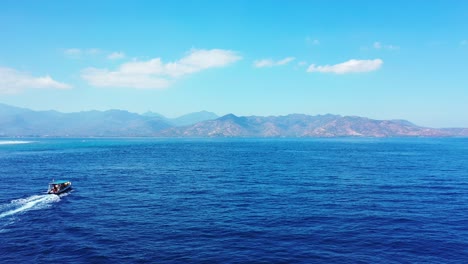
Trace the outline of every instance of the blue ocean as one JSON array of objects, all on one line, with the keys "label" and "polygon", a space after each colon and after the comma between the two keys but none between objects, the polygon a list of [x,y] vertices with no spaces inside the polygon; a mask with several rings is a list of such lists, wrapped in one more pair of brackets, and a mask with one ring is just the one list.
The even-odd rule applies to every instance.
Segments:
[{"label": "blue ocean", "polygon": [[[468,138],[437,139],[417,138],[387,139],[359,139],[353,138],[319,139],[123,139],[0,139],[0,263],[296,263],[468,263]],[[59,196],[45,194],[48,182],[65,178],[73,183],[73,190]]]}]

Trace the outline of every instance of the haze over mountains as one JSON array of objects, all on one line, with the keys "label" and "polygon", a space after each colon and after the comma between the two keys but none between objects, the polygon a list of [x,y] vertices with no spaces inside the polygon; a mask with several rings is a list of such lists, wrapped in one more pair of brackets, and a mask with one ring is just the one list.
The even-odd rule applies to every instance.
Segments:
[{"label": "haze over mountains", "polygon": [[468,128],[456,128],[440,129],[421,127],[404,120],[375,120],[363,117],[331,115],[331,114],[314,116],[299,114],[293,114],[285,116],[254,116],[242,117],[231,114],[220,117],[213,113],[204,111],[190,114],[175,118],[167,118],[159,114],[150,112],[141,115],[122,110],[90,111],[71,113],[63,113],[55,111],[37,111],[0,104],[0,136],[7,137],[165,137],[344,137],[348,136],[359,137],[399,137],[412,136],[435,137],[468,136]]}]

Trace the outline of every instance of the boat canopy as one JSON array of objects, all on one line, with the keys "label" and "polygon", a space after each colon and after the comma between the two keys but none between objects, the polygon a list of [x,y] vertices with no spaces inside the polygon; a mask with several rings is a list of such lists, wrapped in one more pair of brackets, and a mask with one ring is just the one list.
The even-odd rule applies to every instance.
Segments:
[{"label": "boat canopy", "polygon": [[56,180],[58,181],[54,181],[50,183],[49,184],[49,185],[54,184],[63,184],[69,182],[68,180]]}]

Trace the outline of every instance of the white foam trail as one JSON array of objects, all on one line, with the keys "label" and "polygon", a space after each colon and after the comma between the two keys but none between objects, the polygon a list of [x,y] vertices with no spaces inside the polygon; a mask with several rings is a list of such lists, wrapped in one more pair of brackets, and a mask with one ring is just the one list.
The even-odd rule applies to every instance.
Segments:
[{"label": "white foam trail", "polygon": [[[51,195],[48,194],[44,195],[36,195],[21,199],[12,200],[9,204],[0,207],[0,211],[5,211],[0,213],[0,218],[2,218],[13,215],[30,210],[35,210],[44,208],[49,207],[51,203],[59,201],[60,197],[56,195]],[[6,208],[6,211],[2,210]]]},{"label": "white foam trail", "polygon": [[22,144],[26,144],[34,142],[32,141],[0,141],[0,145],[7,145]]}]

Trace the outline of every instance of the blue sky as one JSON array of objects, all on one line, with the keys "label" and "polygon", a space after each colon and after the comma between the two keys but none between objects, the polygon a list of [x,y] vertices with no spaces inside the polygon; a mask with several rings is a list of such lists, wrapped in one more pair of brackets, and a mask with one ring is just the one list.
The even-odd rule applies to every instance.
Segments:
[{"label": "blue sky", "polygon": [[0,102],[36,110],[58,110],[64,112],[117,109],[140,113],[152,111],[171,117],[202,110],[212,111],[220,115],[231,113],[238,115],[284,115],[293,113],[357,115],[378,119],[406,119],[420,125],[436,127],[468,127],[468,1],[274,1],[198,1],[0,1]]}]

